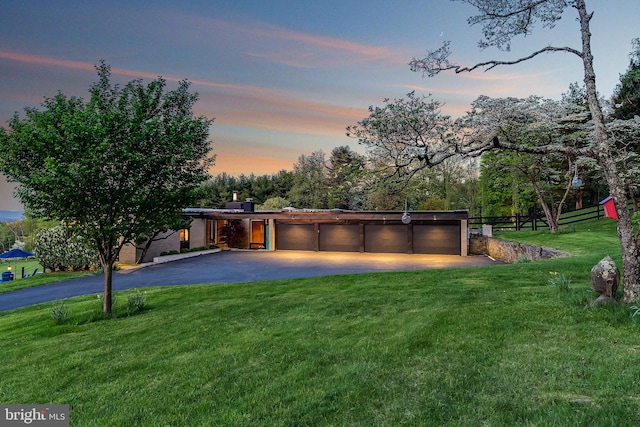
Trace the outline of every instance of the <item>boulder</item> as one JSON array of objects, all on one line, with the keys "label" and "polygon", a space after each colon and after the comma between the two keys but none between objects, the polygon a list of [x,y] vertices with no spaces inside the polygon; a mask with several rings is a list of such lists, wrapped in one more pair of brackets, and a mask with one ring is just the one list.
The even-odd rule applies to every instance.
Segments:
[{"label": "boulder", "polygon": [[592,268],[591,273],[591,279],[593,290],[600,294],[600,295],[594,303],[607,300],[613,300],[620,282],[620,272],[611,257],[607,256]]}]

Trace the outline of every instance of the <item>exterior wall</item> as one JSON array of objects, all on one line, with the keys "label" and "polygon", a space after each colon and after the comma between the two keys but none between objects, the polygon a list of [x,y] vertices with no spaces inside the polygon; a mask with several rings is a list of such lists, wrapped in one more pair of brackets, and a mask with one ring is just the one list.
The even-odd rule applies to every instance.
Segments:
[{"label": "exterior wall", "polygon": [[143,260],[143,262],[149,262],[153,261],[153,258],[159,256],[163,252],[179,250],[180,246],[179,233],[176,231],[170,231],[161,234],[155,239],[162,239],[154,241],[148,251]]},{"label": "exterior wall", "polygon": [[118,258],[119,262],[127,264],[134,264],[136,261],[136,246],[130,243],[126,243],[121,249]]},{"label": "exterior wall", "polygon": [[[153,258],[158,256],[163,252],[175,250],[180,251],[180,243],[178,231],[168,231],[157,236],[155,241],[151,245],[141,262],[149,262],[153,261]],[[136,263],[137,255],[139,253],[143,250],[144,245],[135,246],[132,242],[124,245],[119,254],[119,261],[123,263],[130,264]]]},{"label": "exterior wall", "polygon": [[189,247],[192,248],[202,247],[207,245],[206,240],[206,218],[194,218],[190,224],[189,239]]},{"label": "exterior wall", "polygon": [[461,256],[468,256],[469,252],[469,240],[467,231],[468,229],[468,220],[464,219],[460,221],[461,233]]},{"label": "exterior wall", "polygon": [[276,244],[275,235],[275,220],[270,218],[267,222],[268,228],[268,234],[266,237],[268,250],[273,251],[275,251]]},{"label": "exterior wall", "polygon": [[[359,251],[415,253],[416,249],[420,253],[429,253],[429,246],[415,240],[416,227],[428,226],[430,222],[443,221],[443,226],[455,224],[460,233],[459,238],[449,233],[447,237],[449,243],[459,242],[459,255],[464,256],[474,251],[469,246],[467,231],[467,211],[421,211],[411,212],[412,223],[408,225],[402,223],[403,212],[396,211],[382,212],[328,211],[298,211],[264,212],[229,210],[199,209],[185,209],[184,216],[191,219],[189,234],[189,248],[203,247],[209,245],[207,225],[211,222],[216,223],[215,241],[219,244],[221,227],[226,220],[241,219],[245,232],[244,238],[238,248],[248,249],[251,245],[251,233],[252,221],[263,221],[265,225],[264,247],[272,251],[277,250],[281,243],[277,238],[279,227],[283,224],[306,225],[315,231],[305,238],[313,243],[312,247],[305,246],[305,250],[345,250],[356,251],[355,231],[349,235],[349,245],[345,247],[344,236],[338,232],[350,225],[359,227],[358,237]],[[180,250],[181,245],[179,232],[174,232],[165,239],[153,242],[143,262],[148,262],[165,251]],[[135,263],[136,255],[141,249],[130,244],[124,246],[120,254],[120,262]],[[324,240],[318,235],[320,230],[335,232]],[[383,239],[382,232],[386,233],[398,230],[388,242]],[[378,234],[365,233],[366,228],[381,230]],[[367,235],[371,238],[367,244]]]}]

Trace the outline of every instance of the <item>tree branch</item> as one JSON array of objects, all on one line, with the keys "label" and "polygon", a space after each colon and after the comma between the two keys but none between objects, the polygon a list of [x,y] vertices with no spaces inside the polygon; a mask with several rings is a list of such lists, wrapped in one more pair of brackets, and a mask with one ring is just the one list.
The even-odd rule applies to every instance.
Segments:
[{"label": "tree branch", "polygon": [[423,76],[433,77],[443,71],[454,70],[456,74],[464,72],[471,72],[479,68],[485,68],[486,72],[498,66],[505,65],[514,65],[531,59],[543,53],[558,52],[567,52],[575,54],[581,59],[583,55],[581,51],[568,47],[557,47],[549,46],[541,49],[527,56],[511,61],[502,61],[494,60],[478,63],[469,67],[462,66],[451,63],[448,58],[450,54],[449,46],[449,42],[445,42],[443,46],[437,50],[428,52],[424,59],[420,59],[414,58],[409,64],[411,70],[415,72],[422,71]]}]

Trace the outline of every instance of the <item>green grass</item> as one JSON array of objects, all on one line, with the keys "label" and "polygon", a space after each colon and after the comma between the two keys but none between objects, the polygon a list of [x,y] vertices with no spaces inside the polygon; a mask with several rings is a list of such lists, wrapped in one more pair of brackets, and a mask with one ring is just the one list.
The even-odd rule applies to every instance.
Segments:
[{"label": "green grass", "polygon": [[[117,294],[114,319],[101,321],[99,299],[95,295],[66,300],[70,317],[65,325],[55,326],[50,316],[53,303],[0,314],[0,403],[66,403],[71,405],[71,426],[620,426],[640,425],[640,326],[631,320],[629,307],[610,305],[591,309],[587,304],[596,296],[588,283],[590,267],[606,254],[619,257],[614,225],[597,223],[590,231],[577,229],[551,237],[542,232],[519,235],[521,239],[557,247],[575,255],[569,258],[478,268],[354,275],[230,285],[204,285],[146,289],[147,310],[127,317],[125,306],[129,292]],[[570,289],[562,291],[549,284],[550,271],[571,277]]]},{"label": "green grass", "polygon": [[23,267],[25,274],[32,274],[36,267],[39,273],[43,273],[43,268],[36,259],[19,259],[17,260],[4,260],[0,261],[0,272],[7,271],[9,266],[14,273],[15,280],[8,282],[4,282],[0,283],[0,294],[12,291],[64,280],[94,274],[90,272],[60,272],[41,274],[31,277],[23,279],[21,277]]}]

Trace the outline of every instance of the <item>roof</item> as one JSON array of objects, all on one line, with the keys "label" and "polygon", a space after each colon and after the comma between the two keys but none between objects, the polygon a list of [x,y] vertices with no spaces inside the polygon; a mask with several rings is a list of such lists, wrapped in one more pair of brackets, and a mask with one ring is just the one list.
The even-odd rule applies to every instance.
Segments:
[{"label": "roof", "polygon": [[[321,209],[304,209],[273,211],[255,211],[251,212],[238,209],[222,209],[188,208],[182,211],[186,216],[197,217],[208,217],[212,219],[228,219],[232,218],[294,220],[347,220],[400,221],[405,213],[404,211],[357,211],[334,209],[329,210]],[[407,211],[413,220],[433,221],[438,220],[466,220],[468,216],[468,210],[451,210],[447,211]]]}]

